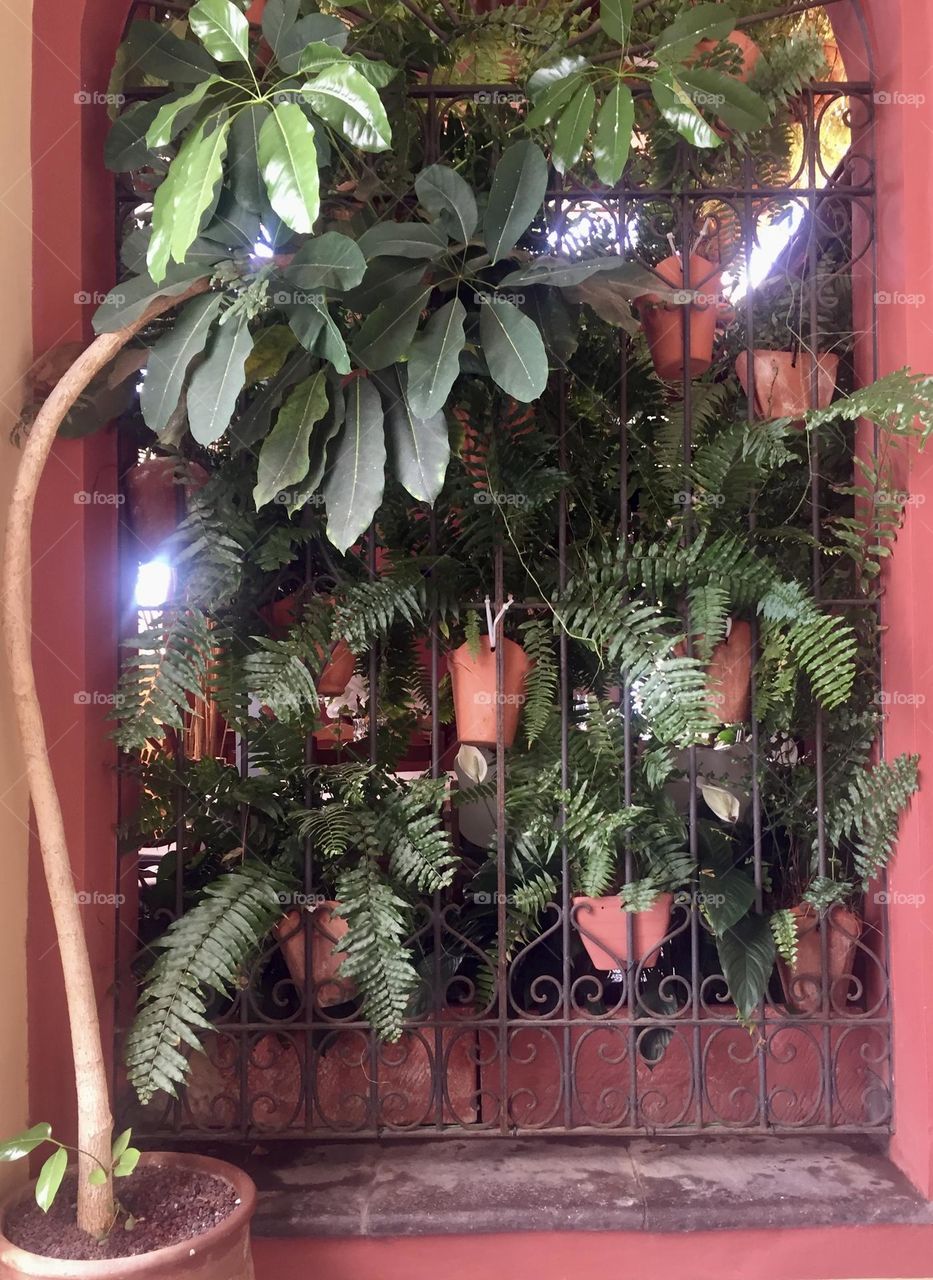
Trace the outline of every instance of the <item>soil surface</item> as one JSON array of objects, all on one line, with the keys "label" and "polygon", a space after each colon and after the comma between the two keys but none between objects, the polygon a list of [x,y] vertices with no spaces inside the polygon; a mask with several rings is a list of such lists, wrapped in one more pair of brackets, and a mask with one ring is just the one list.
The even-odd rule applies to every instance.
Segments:
[{"label": "soil surface", "polygon": [[44,1214],[30,1194],[6,1212],[3,1231],[12,1244],[31,1253],[52,1258],[72,1260],[116,1259],[142,1254],[197,1237],[226,1219],[238,1203],[233,1186],[223,1180],[200,1172],[167,1167],[142,1166],[129,1177],[114,1183],[121,1209],[117,1223],[106,1239],[98,1242],[76,1228],[76,1176],[66,1178],[51,1209]]}]

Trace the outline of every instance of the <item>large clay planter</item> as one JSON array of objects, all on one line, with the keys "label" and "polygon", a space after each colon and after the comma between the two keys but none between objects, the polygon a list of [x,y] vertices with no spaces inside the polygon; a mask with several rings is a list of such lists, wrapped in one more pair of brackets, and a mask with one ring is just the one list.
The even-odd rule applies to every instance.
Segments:
[{"label": "large clay planter", "polygon": [[[822,1006],[821,977],[822,951],[818,912],[810,903],[802,903],[790,909],[796,920],[797,936],[797,962],[792,966],[781,960],[779,964],[782,983],[788,1005],[801,1012],[809,1014],[820,1013]],[[856,948],[862,927],[861,919],[843,904],[834,904],[823,918],[823,927],[827,932],[827,991],[830,1014],[845,1012],[847,979],[852,973]]]},{"label": "large clay planter", "polygon": [[[358,994],[355,981],[340,976],[340,969],[346,954],[336,949],[349,930],[348,921],[334,913],[339,904],[334,901],[325,901],[309,913],[311,928],[311,955],[313,994],[315,1004],[324,1008],[350,1001]],[[305,990],[306,964],[305,934],[303,913],[295,910],[288,913],[273,927],[291,977],[300,992]]]},{"label": "large clay planter", "polygon": [[179,1280],[253,1280],[254,1274],[250,1247],[249,1230],[256,1203],[256,1189],[251,1179],[239,1169],[222,1161],[192,1153],[143,1153],[140,1166],[172,1166],[218,1177],[233,1186],[238,1202],[233,1211],[224,1221],[202,1234],[170,1246],[127,1258],[95,1261],[73,1261],[43,1257],[19,1249],[8,1240],[2,1230],[6,1211],[24,1195],[22,1187],[6,1200],[0,1213],[0,1277],[7,1280],[17,1277],[47,1277],[51,1280]]},{"label": "large clay planter", "polygon": [[[761,51],[758,45],[741,30],[735,29],[726,38],[726,42],[736,47],[741,52],[741,66],[735,78],[746,84],[751,76],[761,56]],[[716,48],[720,42],[713,40],[701,40],[696,47],[695,55],[711,52]]]},{"label": "large clay planter", "polygon": [[[762,419],[789,418],[799,421],[811,408],[822,409],[828,407],[835,392],[839,361],[839,356],[825,352],[816,357],[816,404],[813,403],[812,386],[813,356],[805,352],[755,350],[753,353],[755,416]],[[742,352],[736,362],[736,372],[744,392],[749,395],[748,352]]]},{"label": "large clay planter", "polygon": [[669,927],[673,897],[672,893],[662,893],[648,910],[634,913],[624,912],[621,894],[595,898],[579,895],[573,898],[574,908],[572,918],[594,967],[603,971],[615,970],[628,964],[628,919],[633,921],[633,962],[648,967],[654,964]]},{"label": "large clay planter", "polygon": [[[332,649],[330,658],[326,663],[316,683],[318,693],[325,698],[338,697],[344,692],[355,671],[355,657],[344,640],[340,639]],[[260,612],[274,638],[281,640],[300,619],[303,592],[297,591],[290,595],[274,601],[262,608]]]},{"label": "large clay planter", "polygon": [[750,623],[742,620],[733,620],[729,636],[714,648],[707,669],[708,703],[718,721],[723,724],[733,724],[747,721],[750,714],[750,685],[752,665],[752,636]]},{"label": "large clay planter", "polygon": [[671,302],[654,293],[641,294],[635,301],[658,377],[668,381],[684,380],[684,334],[688,333],[687,376],[692,380],[710,369],[717,321],[717,307],[721,290],[720,270],[706,259],[695,254],[690,257],[690,285],[685,285],[683,266],[679,256],[670,256],[653,269],[665,283],[677,289],[688,288],[697,294],[696,300],[688,304]]},{"label": "large clay planter", "polygon": [[475,658],[468,644],[461,645],[449,657],[458,740],[462,743],[491,747],[496,745],[497,702],[502,702],[504,746],[509,747],[514,743],[524,697],[525,679],[533,664],[520,645],[506,638],[499,640],[504,656],[503,686],[501,692],[497,690],[496,669],[496,653],[490,647],[488,637],[481,637]]},{"label": "large clay planter", "polygon": [[180,465],[179,459],[166,457],[150,459],[136,464],[127,471],[125,478],[129,519],[133,532],[145,551],[154,553],[174,531],[184,510],[186,494],[202,489],[209,479],[207,471],[196,463],[187,463],[187,480],[176,482],[175,474]]}]

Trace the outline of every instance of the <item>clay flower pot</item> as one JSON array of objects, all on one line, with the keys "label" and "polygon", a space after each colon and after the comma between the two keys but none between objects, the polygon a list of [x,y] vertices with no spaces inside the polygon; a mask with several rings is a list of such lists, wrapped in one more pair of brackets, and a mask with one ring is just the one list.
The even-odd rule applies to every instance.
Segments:
[{"label": "clay flower pot", "polygon": [[241,1170],[223,1161],[190,1153],[143,1153],[139,1166],[170,1166],[217,1177],[232,1185],[238,1201],[232,1213],[220,1223],[202,1234],[150,1252],[124,1258],[78,1261],[50,1258],[20,1250],[6,1238],[4,1225],[8,1210],[22,1199],[24,1193],[21,1187],[5,1200],[0,1211],[0,1277],[46,1277],[50,1280],[173,1280],[253,1280],[254,1274],[250,1247],[249,1230],[256,1203],[256,1189],[251,1179]]},{"label": "clay flower pot", "polygon": [[[840,357],[834,354],[822,353],[816,357],[816,404],[812,404],[811,375],[813,368],[813,358],[810,353],[802,352],[755,350],[753,354],[755,416],[762,419],[789,418],[799,421],[810,408],[822,409],[828,407],[835,391]],[[742,352],[736,362],[736,372],[744,392],[749,395],[748,352]]]},{"label": "clay flower pot", "polygon": [[708,704],[721,724],[733,724],[747,721],[750,714],[750,685],[752,665],[752,637],[750,623],[734,619],[728,637],[714,648],[707,667]]},{"label": "clay flower pot", "polygon": [[622,895],[612,895],[595,898],[582,895],[574,896],[572,920],[579,932],[585,948],[595,968],[602,971],[618,970],[630,962],[628,951],[628,918],[632,917],[634,955],[630,960],[645,967],[653,965],[669,928],[673,894],[668,892],[659,895],[651,907],[643,912],[625,913]]},{"label": "clay flower pot", "polygon": [[[344,917],[333,914],[340,904],[335,901],[324,901],[306,916],[311,928],[311,963],[315,1005],[325,1008],[354,999],[357,993],[355,981],[340,976],[340,969],[346,954],[336,949],[350,927]],[[273,927],[291,977],[297,988],[304,992],[306,974],[305,913],[295,910],[289,912]]]},{"label": "clay flower pot", "polygon": [[488,637],[482,637],[475,658],[468,644],[464,644],[454,651],[449,657],[458,741],[476,746],[496,746],[497,702],[502,703],[504,744],[508,748],[514,743],[524,697],[525,680],[532,663],[520,645],[506,638],[500,640],[504,655],[503,690],[497,692],[496,655],[490,646]]},{"label": "clay flower pot", "polygon": [[687,375],[690,379],[698,377],[711,367],[721,285],[719,268],[695,254],[690,256],[690,273],[689,286],[685,285],[683,266],[679,256],[670,256],[653,269],[665,283],[677,289],[688,288],[697,295],[693,302],[685,304],[668,301],[653,292],[640,295],[635,302],[658,376],[666,380],[684,380],[684,334],[688,335],[688,352]]},{"label": "clay flower pot", "polygon": [[180,464],[177,458],[161,457],[137,463],[128,470],[125,477],[129,521],[134,534],[147,553],[154,553],[174,531],[184,510],[186,495],[203,488],[209,478],[207,471],[197,463],[187,463],[187,479],[176,483],[176,472]]},{"label": "clay flower pot", "polygon": [[[797,962],[792,967],[782,960],[778,962],[786,1003],[798,1011],[809,1014],[819,1013],[822,1007],[821,976],[822,953],[819,914],[811,903],[802,903],[790,909],[796,920],[797,936]],[[862,930],[862,922],[858,915],[839,902],[833,905],[823,918],[822,926],[827,932],[827,957],[828,973],[826,983],[830,1013],[844,1011],[846,980],[852,973],[856,946]]]},{"label": "clay flower pot", "polygon": [[[761,56],[761,51],[756,42],[746,35],[743,31],[735,29],[726,38],[726,43],[735,46],[741,54],[741,66],[735,78],[746,84],[750,78]],[[712,52],[720,42],[714,40],[707,39],[699,42],[694,52],[694,60],[698,55]]]},{"label": "clay flower pot", "polygon": [[[316,683],[318,693],[325,698],[338,697],[344,692],[354,673],[356,658],[344,640],[340,639],[332,648],[330,658],[326,663]],[[303,592],[299,590],[263,607],[260,612],[274,638],[283,639],[300,618]],[[323,656],[321,649],[318,656]]]}]

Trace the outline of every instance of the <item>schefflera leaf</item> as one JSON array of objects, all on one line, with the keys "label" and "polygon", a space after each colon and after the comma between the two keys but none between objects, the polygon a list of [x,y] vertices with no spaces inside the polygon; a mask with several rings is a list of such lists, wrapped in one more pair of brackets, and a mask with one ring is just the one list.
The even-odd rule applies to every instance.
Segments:
[{"label": "schefflera leaf", "polygon": [[346,393],[345,416],[341,431],[332,442],[328,452],[328,469],[324,479],[323,492],[327,510],[327,537],[344,554],[368,527],[381,502],[384,490],[386,453],[383,405],[377,389],[368,378],[358,377],[353,379]]},{"label": "schefflera leaf", "polygon": [[272,500],[279,493],[302,482],[308,474],[310,458],[309,449],[312,428],[325,416],[328,406],[326,375],[322,370],[299,384],[289,395],[279,412],[275,425],[263,443],[259,456],[256,486],[252,492],[257,510]]},{"label": "schefflera leaf", "polygon": [[545,389],[548,375],[548,360],[542,337],[535,323],[508,300],[491,295],[485,299],[480,311],[480,337],[484,356],[493,380],[511,397],[525,403],[536,400]]},{"label": "schefflera leaf", "polygon": [[310,235],[319,212],[319,177],[314,128],[300,107],[294,103],[278,103],[261,126],[258,147],[259,164],[271,206],[285,224],[298,233]]},{"label": "schefflera leaf", "polygon": [[187,372],[192,360],[203,351],[210,327],[217,315],[223,300],[222,294],[214,293],[196,298],[189,302],[180,313],[174,326],[152,346],[140,397],[140,404],[144,419],[149,427],[158,434],[166,428],[179,401]]},{"label": "schefflera leaf", "polygon": [[407,398],[413,414],[420,418],[430,418],[443,408],[460,370],[460,356],[465,344],[464,324],[466,317],[465,309],[458,299],[454,298],[437,311],[412,341],[408,356]]},{"label": "schefflera leaf", "polygon": [[185,139],[165,178],[157,190],[153,201],[152,232],[147,252],[147,267],[152,278],[157,284],[164,279],[170,258],[180,264],[184,262],[188,250],[197,238],[201,225],[209,216],[219,197],[230,125],[226,112],[205,121]]},{"label": "schefflera leaf", "polygon": [[433,503],[442,489],[450,456],[449,432],[445,415],[441,409],[427,417],[419,417],[412,409],[404,389],[404,366],[396,366],[378,379],[384,398],[386,430],[394,473],[401,484],[416,501]]},{"label": "schefflera leaf", "polygon": [[245,313],[241,312],[227,323],[220,325],[213,336],[205,358],[190,377],[187,402],[190,433],[199,444],[208,445],[220,438],[230,423],[238,397],[245,384],[245,364],[253,343]]},{"label": "schefflera leaf", "polygon": [[503,154],[496,168],[487,206],[484,223],[484,234],[487,250],[493,263],[498,261],[512,250],[542,206],[547,186],[547,162],[541,149],[529,140],[513,144]]}]

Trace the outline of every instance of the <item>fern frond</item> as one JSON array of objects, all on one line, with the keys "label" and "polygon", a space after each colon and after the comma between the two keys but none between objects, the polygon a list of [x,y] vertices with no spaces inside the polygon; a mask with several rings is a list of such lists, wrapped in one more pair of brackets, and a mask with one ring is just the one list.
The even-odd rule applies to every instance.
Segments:
[{"label": "fern frond", "polygon": [[397,896],[380,871],[376,859],[366,857],[358,867],[343,871],[338,878],[337,891],[341,905],[340,914],[348,921],[349,929],[341,945],[345,957],[340,970],[344,976],[357,982],[362,995],[363,1014],[381,1039],[388,1042],[398,1041],[402,1033],[403,1022],[411,996],[418,984],[418,976],[405,940],[408,929],[406,916],[407,904]]},{"label": "fern frond", "polygon": [[318,696],[313,676],[307,665],[307,651],[302,643],[291,636],[281,641],[262,637],[253,637],[253,641],[258,647],[243,660],[244,679],[251,694],[277,718],[285,722],[298,721],[317,714],[319,705]]},{"label": "fern frond", "polygon": [[149,739],[162,737],[166,728],[183,730],[185,715],[190,712],[189,698],[204,695],[214,640],[204,614],[197,608],[167,609],[154,624],[125,644],[133,652],[124,662],[118,689],[116,706],[119,724],[114,736],[125,750],[141,749]]},{"label": "fern frond", "polygon": [[769,922],[777,953],[788,965],[793,966],[797,963],[797,955],[798,935],[796,918],[789,909],[780,909],[771,915]]},{"label": "fern frond", "polygon": [[550,622],[534,618],[520,626],[523,648],[533,664],[525,679],[524,692],[525,699],[522,710],[522,728],[529,747],[541,736],[555,708],[558,685],[558,667],[555,659],[553,627]]}]

